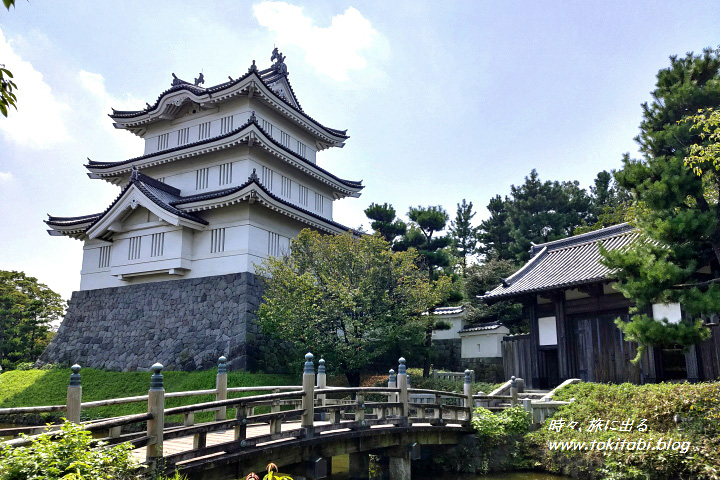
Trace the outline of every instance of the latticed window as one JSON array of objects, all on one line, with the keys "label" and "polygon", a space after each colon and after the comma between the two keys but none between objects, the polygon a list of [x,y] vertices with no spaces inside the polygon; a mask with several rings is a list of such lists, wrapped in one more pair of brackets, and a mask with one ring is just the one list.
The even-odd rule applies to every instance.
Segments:
[{"label": "latticed window", "polygon": [[323,207],[323,203],[324,198],[321,194],[317,193],[315,193],[315,210],[320,213],[323,213],[324,208]]},{"label": "latticed window", "polygon": [[262,171],[261,182],[268,190],[272,190],[273,186],[273,178],[274,174],[273,170],[267,167],[263,166]]},{"label": "latticed window", "polygon": [[286,198],[290,198],[291,196],[292,186],[292,182],[289,178],[282,175],[281,176],[281,195]]},{"label": "latticed window", "polygon": [[268,255],[277,257],[281,255],[280,240],[280,235],[272,232],[268,232]]},{"label": "latticed window", "polygon": [[232,183],[232,163],[229,163],[220,165],[219,172],[219,185],[226,185]]},{"label": "latticed window", "polygon": [[233,128],[233,116],[226,116],[228,117],[223,117],[221,120],[221,134],[225,134],[230,132]]},{"label": "latticed window", "polygon": [[196,190],[206,189],[208,186],[209,168],[204,168],[196,171]]},{"label": "latticed window", "polygon": [[160,233],[152,234],[151,239],[151,257],[162,256],[164,251],[164,237],[165,233]]},{"label": "latticed window", "polygon": [[217,229],[211,229],[211,253],[217,253],[225,251],[225,240],[226,228],[219,228]]},{"label": "latticed window", "polygon": [[297,140],[297,151],[298,155],[304,158],[306,158],[307,146],[301,142]]},{"label": "latticed window", "polygon": [[202,140],[210,137],[211,123],[212,122],[206,122],[199,125],[199,139]]},{"label": "latticed window", "polygon": [[272,137],[273,133],[273,124],[268,121],[264,119],[261,119],[261,126],[264,131],[271,137]]},{"label": "latticed window", "polygon": [[157,148],[158,150],[162,150],[168,148],[169,140],[169,133],[164,133],[166,134],[159,135],[157,138]]},{"label": "latticed window", "polygon": [[141,236],[129,237],[129,241],[128,260],[140,259],[141,247]]},{"label": "latticed window", "polygon": [[302,205],[307,206],[308,204],[309,189],[308,188],[301,185],[299,185],[299,203]]},{"label": "latticed window", "polygon": [[99,257],[98,268],[107,268],[110,264],[110,260],[111,246],[102,246],[99,250]]},{"label": "latticed window", "polygon": [[189,127],[187,127],[179,130],[178,131],[178,145],[184,145],[188,143],[189,139]]}]

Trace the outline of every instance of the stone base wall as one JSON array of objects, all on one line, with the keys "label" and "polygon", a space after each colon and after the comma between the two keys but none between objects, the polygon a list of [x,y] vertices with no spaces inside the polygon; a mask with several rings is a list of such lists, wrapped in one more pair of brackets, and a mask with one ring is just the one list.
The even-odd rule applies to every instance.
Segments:
[{"label": "stone base wall", "polygon": [[65,317],[55,337],[40,358],[39,363],[79,364],[84,367],[129,371],[149,368],[154,362],[160,362],[169,370],[184,370],[207,369],[216,365],[219,356],[226,355],[231,368],[249,370],[260,368],[266,372],[273,371],[276,362],[263,360],[260,345],[266,350],[272,351],[265,338],[261,341],[255,319],[255,313],[261,301],[262,286],[257,275],[246,272],[194,279],[175,280],[118,287],[74,292]]},{"label": "stone base wall", "polygon": [[461,359],[461,339],[443,339],[441,340],[433,340],[432,344],[433,346],[433,368],[439,370],[453,371],[455,372],[460,371]]},{"label": "stone base wall", "polygon": [[461,370],[468,369],[475,371],[475,379],[480,382],[497,383],[504,382],[509,379],[504,378],[503,360],[502,357],[489,357],[485,358],[465,358],[461,359]]}]

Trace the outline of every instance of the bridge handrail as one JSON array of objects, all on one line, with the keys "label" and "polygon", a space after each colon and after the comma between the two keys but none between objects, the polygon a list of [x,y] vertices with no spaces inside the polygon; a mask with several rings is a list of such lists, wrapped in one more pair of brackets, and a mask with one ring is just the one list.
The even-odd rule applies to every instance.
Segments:
[{"label": "bridge handrail", "polygon": [[401,392],[399,388],[380,387],[333,387],[331,388],[316,389],[313,391],[317,394],[344,393],[397,393]]},{"label": "bridge handrail", "polygon": [[409,388],[408,391],[409,393],[422,394],[429,394],[438,395],[442,397],[465,398],[467,397],[463,394],[453,392],[449,392],[436,390],[426,389],[419,389]]},{"label": "bridge handrail", "polygon": [[239,405],[245,406],[252,403],[260,403],[287,398],[301,397],[306,394],[301,390],[291,392],[279,393],[242,397],[231,399],[207,402],[191,405],[170,408],[164,410],[166,416],[196,412],[200,410],[204,410],[211,409],[215,407],[223,407]]},{"label": "bridge handrail", "polygon": [[[104,430],[149,420],[155,417],[150,413],[142,413],[113,418],[98,422],[81,424],[82,429],[90,431]],[[42,436],[50,435],[52,439],[62,437],[66,432],[59,430],[51,430],[42,433],[2,442],[2,445],[6,445],[12,447],[19,447],[29,445],[36,439]]]},{"label": "bridge handrail", "polygon": [[[14,407],[0,408],[0,415],[7,415],[33,413],[48,413],[66,410],[67,405],[48,405],[46,406]],[[84,409],[104,406],[143,402],[147,401],[149,395],[139,395],[141,396],[121,397],[84,402],[79,405]],[[231,387],[227,388],[227,393],[236,393],[252,391],[268,391],[281,390],[292,391],[301,388],[297,386],[258,386],[256,387]],[[177,398],[206,395],[211,395],[216,393],[217,389],[206,389],[202,390],[170,392],[165,393],[165,398]]]}]

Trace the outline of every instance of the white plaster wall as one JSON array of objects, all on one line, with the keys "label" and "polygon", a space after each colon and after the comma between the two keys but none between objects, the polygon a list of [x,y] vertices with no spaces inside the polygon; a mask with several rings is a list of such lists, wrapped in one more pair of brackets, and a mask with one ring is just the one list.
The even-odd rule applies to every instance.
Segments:
[{"label": "white plaster wall", "polygon": [[448,322],[453,326],[448,330],[436,330],[432,332],[432,340],[460,339],[459,331],[463,328],[463,320],[462,316],[448,315],[446,316],[437,316],[436,319]]},{"label": "white plaster wall", "polygon": [[[256,264],[260,264],[268,254],[270,233],[278,235],[281,253],[289,251],[290,239],[295,237],[306,225],[258,205],[252,207],[245,203],[203,212],[210,225],[208,229],[200,231],[166,224],[158,226],[156,222],[141,222],[148,217],[140,208],[127,218],[136,223],[126,226],[129,230],[115,235],[112,243],[110,267],[98,269],[99,248],[110,243],[91,239],[85,243],[80,290],[86,290],[183,278],[196,278],[231,273],[254,272]],[[211,228],[225,228],[225,251],[211,253]],[[163,256],[151,257],[152,234],[165,232]],[[139,259],[128,260],[130,237],[141,236],[141,255]],[[158,269],[187,268],[183,275],[160,274],[152,273]],[[143,274],[122,280],[117,275],[122,274],[129,275]]]},{"label": "white plaster wall", "polygon": [[461,345],[461,358],[479,358],[502,357],[501,344],[503,336],[508,333],[506,328],[504,333],[495,333],[497,330],[489,331],[494,333],[473,332],[463,333],[461,336],[462,340]]}]

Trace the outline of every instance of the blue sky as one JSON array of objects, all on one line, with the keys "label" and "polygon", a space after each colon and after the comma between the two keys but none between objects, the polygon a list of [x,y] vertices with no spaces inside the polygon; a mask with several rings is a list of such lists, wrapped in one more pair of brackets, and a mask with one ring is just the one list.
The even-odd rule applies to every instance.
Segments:
[{"label": "blue sky", "polygon": [[403,216],[410,205],[443,205],[451,215],[464,197],[478,208],[480,221],[490,196],[509,193],[510,184],[519,184],[533,167],[543,179],[578,180],[586,188],[599,170],[618,168],[623,152],[634,153],[642,102],[649,100],[658,70],[668,65],[668,56],[720,45],[720,2],[605,1],[601,2],[534,1],[520,2],[370,2],[316,1],[308,4],[276,2],[60,2],[19,0],[16,9],[0,12],[0,60],[16,74],[20,111],[0,120],[0,269],[26,270],[66,297],[78,287],[82,242],[47,236],[43,222],[45,215],[77,215],[102,211],[118,192],[117,187],[86,177],[84,159],[120,160],[141,154],[142,141],[127,132],[114,130],[107,115],[111,108],[141,108],[170,86],[171,72],[190,80],[202,70],[209,86],[244,73],[254,58],[261,68],[267,67],[274,44],[286,55],[291,81],[305,111],[328,126],[350,130],[346,147],[320,153],[319,164],[344,178],[363,179],[367,186],[361,198],[336,201],[335,220],[355,228],[366,221],[362,211],[372,202],[391,202]]}]

